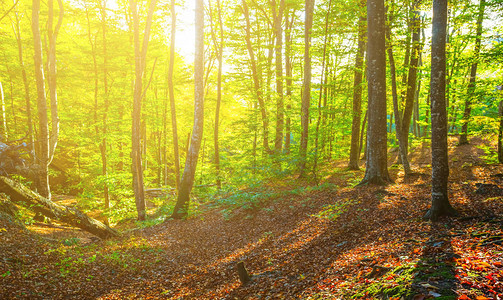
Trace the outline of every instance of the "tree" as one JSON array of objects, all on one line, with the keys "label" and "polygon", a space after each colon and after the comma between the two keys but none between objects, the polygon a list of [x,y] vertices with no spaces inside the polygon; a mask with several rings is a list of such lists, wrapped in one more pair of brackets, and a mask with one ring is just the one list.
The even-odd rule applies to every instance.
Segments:
[{"label": "tree", "polygon": [[194,180],[198,157],[203,135],[204,115],[204,84],[203,80],[204,68],[204,7],[203,0],[196,0],[195,15],[195,31],[196,35],[195,42],[194,71],[194,124],[189,149],[187,155],[184,171],[178,193],[177,202],[171,217],[175,219],[185,218],[188,214],[190,195]]},{"label": "tree", "polygon": [[[223,53],[223,47],[224,37],[222,17],[222,9],[221,5],[220,0],[217,0],[217,10],[218,20],[219,36],[220,38],[218,42],[215,33],[213,22],[212,23],[212,37],[214,45],[217,50],[218,69],[217,80],[217,99],[215,113],[214,138],[214,161],[216,172],[216,184],[218,189],[221,189],[220,167],[219,139],[219,130],[220,112],[222,92],[222,75]],[[211,10],[209,15],[211,16]]]},{"label": "tree", "polygon": [[261,88],[261,84],[257,68],[257,63],[254,49],[251,42],[251,28],[249,10],[247,5],[246,0],[242,0],[242,6],[241,8],[244,15],[246,24],[245,27],[245,37],[246,45],[249,56],[249,60],[252,74],[253,84],[254,91],[258,102],[262,120],[263,136],[263,147],[266,154],[271,152],[269,145],[269,125],[267,113],[265,103],[262,92]]},{"label": "tree", "polygon": [[367,51],[367,70],[368,92],[368,110],[367,145],[367,159],[365,175],[359,185],[369,184],[385,184],[391,181],[387,167],[387,134],[386,103],[386,89],[385,26],[385,9],[383,0],[367,0],[367,30],[368,34]]},{"label": "tree", "polygon": [[[402,164],[404,168],[404,172],[407,177],[411,172],[407,155],[407,143],[406,139],[408,139],[408,129],[403,129],[402,124],[402,116],[399,109],[398,96],[396,74],[396,69],[394,57],[393,52],[393,48],[391,36],[391,28],[393,13],[390,13],[388,17],[388,24],[386,27],[386,38],[388,43],[387,50],[388,57],[389,61],[392,89],[393,107],[393,111],[395,116],[394,120],[399,147],[399,157]],[[407,131],[406,135],[402,133],[402,129]]]},{"label": "tree", "polygon": [[431,66],[430,93],[431,105],[431,126],[432,180],[432,203],[431,207],[423,218],[435,221],[442,215],[451,216],[456,214],[449,201],[448,194],[448,178],[449,174],[448,155],[447,132],[447,118],[445,92],[446,82],[446,35],[447,13],[447,0],[433,0],[433,16],[432,31]]},{"label": "tree", "polygon": [[[276,125],[275,148],[276,154],[280,154],[282,149],[283,134],[284,128],[284,106],[283,83],[283,74],[282,44],[283,46],[282,39],[283,32],[282,25],[283,13],[285,4],[285,0],[280,0],[279,9],[278,14],[274,13],[274,27],[276,39],[275,51],[276,83],[276,94],[277,99],[276,114]],[[277,1],[273,0],[272,3],[273,13],[276,9],[276,2]]]},{"label": "tree", "polygon": [[180,181],[180,160],[179,156],[178,135],[176,112],[175,99],[174,95],[173,74],[174,69],[175,49],[176,23],[175,0],[170,1],[171,24],[170,47],[169,60],[167,80],[168,82],[168,92],[170,101],[171,121],[172,125],[173,143],[174,162],[175,168],[175,181],[177,190],[179,189]]},{"label": "tree", "polygon": [[480,50],[481,46],[482,26],[484,16],[484,12],[486,3],[485,0],[480,0],[479,9],[476,26],[476,34],[474,52],[473,61],[471,65],[470,72],[470,77],[468,87],[468,93],[466,97],[465,106],[462,122],[462,128],[461,133],[459,139],[459,145],[468,144],[467,134],[468,136],[468,127],[469,119],[471,114],[472,102],[475,95],[476,79]]},{"label": "tree", "polygon": [[134,95],[132,119],[132,164],[133,186],[135,200],[138,216],[138,220],[146,220],[143,174],[141,146],[141,115],[142,99],[144,95],[142,82],[144,73],[146,66],[146,61],[150,32],[154,10],[155,10],[156,0],[151,0],[148,11],[147,19],[143,38],[143,42],[140,49],[139,22],[139,17],[137,9],[137,1],[131,0],[129,2],[133,18],[134,43],[135,57],[135,76]]},{"label": "tree", "polygon": [[362,97],[364,58],[366,39],[366,23],[365,2],[361,0],[359,6],[361,11],[358,23],[358,49],[355,57],[354,76],[353,89],[352,124],[351,136],[350,157],[348,168],[352,170],[358,170],[359,168],[358,163],[360,151],[359,150],[359,138],[361,118],[361,101]]},{"label": "tree", "polygon": [[41,196],[50,199],[51,195],[49,183],[48,169],[49,163],[49,135],[47,109],[44,78],[42,52],[42,44],[39,26],[40,4],[40,0],[33,0],[32,7],[32,29],[34,45],[34,60],[35,74],[37,89],[37,105],[39,125],[39,132],[38,136],[39,142],[39,152],[37,156],[39,161],[38,190]]},{"label": "tree", "polygon": [[305,0],[305,10],[304,45],[304,73],[302,97],[301,110],[301,130],[302,128],[300,147],[300,162],[299,167],[300,173],[299,177],[305,177],[305,172],[307,157],[308,136],[309,128],[309,110],[311,94],[311,56],[310,52],[311,42],[311,35],[313,20],[313,16],[315,0]]}]

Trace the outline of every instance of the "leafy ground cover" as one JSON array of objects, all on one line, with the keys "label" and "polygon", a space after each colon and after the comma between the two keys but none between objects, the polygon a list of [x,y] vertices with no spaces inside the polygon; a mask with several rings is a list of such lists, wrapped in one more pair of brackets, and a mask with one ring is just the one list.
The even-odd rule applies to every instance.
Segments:
[{"label": "leafy ground cover", "polygon": [[[404,180],[400,168],[390,167],[395,183],[386,187],[370,186],[353,188],[364,171],[344,171],[342,163],[332,165],[319,186],[293,180],[286,180],[202,204],[198,213],[185,220],[169,220],[160,224],[128,231],[121,240],[100,241],[80,231],[57,224],[47,225],[36,223],[24,228],[10,218],[0,217],[0,298],[59,299],[127,299],[131,298],[204,299],[431,299],[503,299],[503,166],[490,161],[491,144],[476,137],[471,144],[459,147],[451,146],[450,197],[460,216],[432,223],[421,219],[430,202],[430,176],[428,146],[416,149],[412,159],[416,174]],[[245,285],[240,283],[235,267],[239,261],[243,261],[253,280]],[[132,224],[121,224],[123,230]]]}]

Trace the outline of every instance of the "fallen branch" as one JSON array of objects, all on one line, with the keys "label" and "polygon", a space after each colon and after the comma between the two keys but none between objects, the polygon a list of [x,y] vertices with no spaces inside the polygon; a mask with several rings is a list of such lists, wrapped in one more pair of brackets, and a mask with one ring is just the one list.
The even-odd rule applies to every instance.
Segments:
[{"label": "fallen branch", "polygon": [[27,188],[23,185],[8,178],[0,175],[0,191],[10,197],[10,201],[28,208],[37,213],[41,213],[45,216],[82,229],[103,239],[106,239],[120,236],[119,232],[107,226],[101,222],[88,216],[82,212],[74,208],[57,204],[43,197]]}]

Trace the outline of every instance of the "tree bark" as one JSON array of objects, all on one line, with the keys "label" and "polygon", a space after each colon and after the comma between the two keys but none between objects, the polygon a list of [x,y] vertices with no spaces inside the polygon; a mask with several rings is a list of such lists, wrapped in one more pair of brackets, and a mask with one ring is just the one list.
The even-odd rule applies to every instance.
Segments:
[{"label": "tree bark", "polygon": [[410,21],[410,25],[412,33],[412,47],[408,67],[408,71],[406,91],[406,97],[405,104],[401,121],[401,128],[400,132],[404,146],[405,155],[408,155],[408,139],[409,129],[413,112],[415,95],[417,83],[417,73],[419,58],[419,53],[421,49],[420,40],[420,35],[421,23],[419,11],[417,11],[420,4],[420,0],[415,0],[411,12],[413,16]]},{"label": "tree bark", "polygon": [[137,1],[131,0],[129,2],[133,16],[135,59],[135,76],[134,95],[132,119],[132,164],[133,186],[137,211],[138,215],[138,220],[146,220],[145,204],[141,150],[141,104],[144,92],[142,86],[142,82],[145,69],[150,30],[155,6],[157,1],[153,0],[150,2],[142,45],[140,49],[139,22],[139,18],[137,8]]},{"label": "tree bark", "polygon": [[361,105],[363,85],[364,57],[366,41],[366,23],[365,2],[360,1],[360,16],[358,24],[358,49],[355,58],[355,63],[353,87],[352,119],[351,144],[350,151],[350,155],[348,167],[351,170],[358,170],[359,168],[358,164],[359,158],[359,140],[361,117]]},{"label": "tree bark", "polygon": [[204,68],[204,7],[203,0],[196,0],[195,17],[195,30],[196,34],[195,45],[194,70],[194,96],[195,100],[194,109],[194,123],[190,146],[185,164],[185,167],[181,182],[177,200],[173,213],[171,217],[177,219],[185,218],[188,214],[189,203],[190,199],[190,194],[194,181],[199,152],[201,145],[203,135],[204,115],[204,84],[203,80]]},{"label": "tree bark", "polygon": [[446,35],[447,13],[447,0],[433,0],[433,7],[432,39],[431,60],[431,77],[430,81],[431,103],[431,128],[432,136],[431,140],[432,162],[432,203],[431,207],[424,217],[433,221],[444,215],[451,216],[456,214],[449,201],[448,194],[448,178],[449,174],[448,155],[447,132],[447,118],[445,92],[446,84]]},{"label": "tree bark", "polygon": [[286,97],[285,101],[287,102],[286,106],[285,119],[286,117],[285,126],[285,154],[290,154],[291,134],[291,119],[290,115],[292,96],[292,84],[293,80],[292,75],[291,42],[292,43],[291,31],[293,27],[295,13],[296,12],[292,11],[292,18],[290,21],[288,13],[285,18],[286,23],[285,26],[286,27],[285,34],[285,69],[286,81],[285,79],[286,87]]},{"label": "tree bark", "polygon": [[[282,37],[283,35],[282,25],[283,13],[285,4],[285,0],[280,0],[279,9],[278,13],[275,15],[274,20],[276,41],[275,50],[275,61],[276,83],[276,124],[275,147],[275,151],[277,155],[281,154],[282,148],[284,125],[284,106],[283,83],[283,68],[282,49],[283,41]],[[273,4],[275,8],[275,0],[273,0]]]},{"label": "tree bark", "polygon": [[387,129],[386,106],[386,78],[385,17],[384,0],[367,0],[367,17],[368,39],[367,49],[368,107],[367,150],[367,159],[365,176],[358,185],[369,184],[386,184],[391,181],[387,167]]},{"label": "tree bark", "polygon": [[[399,110],[398,97],[396,78],[396,72],[391,35],[391,25],[392,13],[388,17],[389,23],[386,29],[386,35],[388,44],[387,51],[389,62],[392,88],[393,106],[394,117],[395,122],[396,136],[398,140],[399,148],[399,157],[404,169],[405,177],[411,173],[409,162],[407,156],[406,143],[405,139],[407,139],[408,135],[406,136],[402,134],[402,120],[401,115]],[[392,126],[390,123],[390,133]]]},{"label": "tree bark", "polygon": [[261,88],[260,82],[257,70],[257,64],[253,47],[251,41],[251,29],[249,13],[248,6],[246,0],[242,0],[242,9],[245,19],[246,23],[245,30],[245,36],[246,44],[250,59],[250,65],[251,69],[254,88],[261,114],[263,131],[263,147],[266,154],[271,152],[269,145],[269,126],[266,108],[262,93]]},{"label": "tree bark", "polygon": [[476,79],[478,63],[481,45],[482,26],[486,1],[484,0],[480,0],[479,8],[479,12],[476,25],[476,34],[474,52],[473,61],[471,66],[469,83],[468,86],[468,91],[465,103],[465,108],[462,121],[462,128],[461,133],[459,139],[459,145],[467,144],[468,142],[467,135],[468,137],[468,125],[471,113],[472,102],[475,95]]},{"label": "tree bark", "polygon": [[4,193],[9,196],[12,202],[33,210],[34,212],[43,214],[45,216],[68,224],[80,228],[97,236],[103,239],[106,239],[120,236],[120,234],[115,230],[105,225],[99,221],[89,217],[80,211],[71,207],[64,206],[57,204],[42,196],[30,190],[21,184],[14,181],[4,176],[0,176],[0,190]]},{"label": "tree bark", "polygon": [[316,178],[316,172],[318,163],[319,149],[319,137],[320,125],[322,121],[322,101],[325,88],[327,82],[326,75],[328,67],[326,64],[326,56],[328,40],[328,26],[329,24],[332,5],[332,0],[329,0],[326,16],[325,14],[325,22],[324,37],[322,57],[321,74],[320,83],[320,88],[317,107],[318,111],[318,115],[316,124],[315,135],[315,152],[313,166],[313,172]]},{"label": "tree bark", "polygon": [[305,12],[305,21],[304,44],[304,74],[301,109],[301,129],[302,131],[300,144],[299,177],[304,177],[305,173],[307,157],[308,136],[309,126],[309,109],[311,97],[311,58],[310,54],[312,25],[315,0],[306,0],[305,3],[306,7]]},{"label": "tree bark", "polygon": [[37,105],[39,125],[39,131],[38,138],[39,148],[38,159],[40,166],[38,180],[38,191],[40,195],[50,200],[51,196],[49,181],[48,171],[49,161],[49,135],[47,109],[42,56],[42,44],[39,26],[40,0],[33,0],[32,5],[32,29],[34,45],[34,60],[35,74],[37,89]]},{"label": "tree bark", "polygon": [[63,20],[64,12],[62,0],[58,0],[59,12],[58,20],[56,25],[53,29],[53,21],[54,15],[53,0],[48,0],[48,35],[49,43],[48,60],[47,64],[48,68],[48,83],[50,99],[51,115],[51,133],[49,139],[49,154],[48,165],[52,162],[57,145],[59,136],[59,123],[60,123],[58,111],[57,92],[57,78],[56,55],[56,44],[57,36]]}]

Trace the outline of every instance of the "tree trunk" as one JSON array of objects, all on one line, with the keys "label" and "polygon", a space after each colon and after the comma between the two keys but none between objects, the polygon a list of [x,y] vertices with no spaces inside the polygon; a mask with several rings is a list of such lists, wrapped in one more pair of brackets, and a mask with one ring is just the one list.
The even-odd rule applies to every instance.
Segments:
[{"label": "tree trunk", "polygon": [[392,87],[393,107],[393,111],[395,116],[394,121],[395,119],[396,138],[397,136],[399,147],[399,157],[404,169],[405,177],[411,173],[409,162],[407,157],[406,142],[407,137],[402,134],[402,120],[401,115],[399,110],[398,97],[396,78],[396,71],[394,58],[393,53],[393,48],[391,38],[391,25],[392,13],[389,17],[389,24],[386,28],[386,35],[388,43],[387,51],[390,67],[390,71]]},{"label": "tree trunk", "polygon": [[54,17],[53,0],[48,0],[48,33],[49,43],[48,60],[47,64],[48,68],[48,83],[50,99],[51,115],[51,133],[49,139],[49,155],[48,164],[50,164],[54,156],[55,150],[56,149],[59,135],[59,124],[60,122],[58,113],[57,92],[57,78],[56,55],[56,42],[58,33],[62,23],[64,12],[62,0],[58,0],[59,10],[58,22],[53,30],[53,19]]},{"label": "tree trunk", "polygon": [[25,98],[27,119],[27,123],[29,140],[30,156],[34,164],[36,161],[35,140],[34,135],[31,104],[29,82],[27,78],[26,69],[24,64],[23,53],[22,40],[20,26],[20,22],[17,9],[16,7],[15,14],[15,33],[18,49],[19,63],[22,75],[23,81]]},{"label": "tree trunk", "polygon": [[327,78],[326,80],[327,75],[326,75],[328,67],[326,64],[326,52],[328,41],[327,43],[328,35],[328,27],[330,19],[330,15],[332,6],[332,0],[329,0],[329,2],[326,15],[325,14],[325,19],[324,40],[323,45],[322,60],[320,84],[320,88],[318,100],[318,105],[317,107],[318,111],[318,115],[316,124],[315,137],[315,152],[313,166],[313,172],[316,178],[316,173],[318,161],[319,152],[319,137],[320,125],[322,121],[322,102],[324,87],[326,86]]},{"label": "tree trunk", "polygon": [[182,178],[176,204],[173,213],[171,217],[176,219],[185,218],[188,214],[190,194],[194,181],[199,152],[202,140],[204,120],[204,84],[203,80],[204,68],[204,7],[203,0],[196,0],[195,17],[195,32],[196,30],[194,65],[194,95],[195,99],[194,110],[194,121],[193,132]]},{"label": "tree trunk", "polygon": [[385,184],[391,181],[387,167],[387,133],[386,102],[386,78],[385,17],[384,0],[367,0],[367,17],[368,39],[367,49],[368,107],[367,150],[367,159],[365,176],[358,185],[369,184]]},{"label": "tree trunk", "polygon": [[475,43],[473,61],[471,66],[470,77],[468,87],[468,91],[465,103],[465,108],[462,121],[462,128],[461,133],[459,139],[459,145],[466,144],[468,143],[467,134],[468,136],[468,124],[471,113],[471,108],[473,99],[475,96],[476,79],[479,56],[481,44],[482,26],[486,1],[484,0],[480,0],[479,8],[479,12],[477,20],[476,36]]},{"label": "tree trunk", "polygon": [[448,155],[447,132],[447,117],[445,96],[446,78],[446,35],[447,13],[447,0],[433,0],[433,7],[432,37],[431,62],[431,78],[430,82],[431,102],[431,126],[432,136],[431,140],[432,162],[432,206],[423,218],[435,221],[441,216],[446,215],[450,216],[456,214],[449,201],[448,194],[448,178],[449,174]]},{"label": "tree trunk", "polygon": [[2,121],[2,134],[0,135],[7,143],[8,139],[8,132],[7,127],[6,112],[5,99],[3,87],[2,82],[0,82],[0,106]]},{"label": "tree trunk", "polygon": [[[221,189],[220,166],[219,141],[219,127],[220,111],[222,91],[222,65],[224,32],[223,31],[223,24],[221,14],[221,7],[220,0],[217,0],[217,9],[218,21],[219,35],[220,39],[217,41],[213,23],[211,21],[211,31],[214,45],[217,50],[218,69],[217,78],[217,99],[215,113],[214,138],[214,160],[216,175],[216,184],[218,189]],[[210,4],[210,17],[212,21],[211,2]]]},{"label": "tree trunk", "polygon": [[[499,118],[498,140],[498,150],[497,148],[498,154],[498,159],[499,163],[503,163],[503,101],[500,101],[498,106]],[[499,86],[499,88],[503,88],[502,86]]]},{"label": "tree trunk", "polygon": [[[283,135],[284,127],[284,106],[283,83],[283,70],[282,47],[282,37],[283,33],[282,26],[283,13],[285,4],[285,0],[280,0],[279,10],[277,14],[274,19],[275,31],[276,38],[275,53],[276,89],[276,124],[275,147],[275,151],[277,155],[281,154],[282,148]],[[275,8],[275,0],[273,0],[273,4]]]},{"label": "tree trunk", "polygon": [[170,3],[171,23],[170,48],[168,71],[168,90],[170,102],[171,120],[172,125],[173,143],[174,162],[175,170],[175,181],[177,190],[179,189],[180,181],[180,162],[178,140],[178,135],[177,122],[175,100],[174,95],[173,74],[174,70],[175,48],[176,24],[175,1],[171,0]]},{"label": "tree trunk", "polygon": [[268,137],[269,135],[268,126],[269,128],[267,114],[265,104],[262,93],[258,74],[257,69],[257,64],[253,47],[251,41],[251,29],[249,13],[248,6],[246,0],[242,0],[242,8],[246,23],[245,31],[246,33],[245,37],[247,48],[249,54],[254,88],[259,105],[262,119],[263,133],[263,148],[266,153],[270,153],[271,151],[269,147],[269,141]]},{"label": "tree trunk", "polygon": [[34,60],[35,74],[37,89],[37,105],[39,125],[39,132],[38,139],[39,147],[38,160],[40,165],[37,185],[40,195],[50,200],[51,196],[49,181],[48,171],[49,161],[49,135],[47,109],[42,56],[42,44],[39,26],[40,0],[33,0],[32,5],[32,28],[34,44]]},{"label": "tree trunk", "polygon": [[421,49],[420,40],[420,30],[421,25],[420,14],[417,10],[421,0],[415,0],[412,9],[413,18],[410,21],[410,25],[412,32],[412,47],[410,57],[410,61],[408,65],[408,71],[406,93],[406,98],[401,123],[401,128],[400,132],[404,146],[405,155],[408,155],[408,139],[409,129],[413,112],[415,95],[417,82],[417,71],[419,59],[419,53]]},{"label": "tree trunk", "polygon": [[292,93],[292,73],[291,50],[291,46],[292,42],[291,31],[293,27],[295,13],[296,12],[292,11],[292,18],[290,21],[288,13],[285,18],[286,23],[285,25],[286,29],[285,34],[285,64],[286,86],[286,107],[285,136],[285,154],[290,154],[291,134],[291,120],[290,113],[291,109]]},{"label": "tree trunk", "polygon": [[[108,176],[107,167],[107,124],[108,113],[109,103],[108,98],[109,100],[108,71],[107,65],[108,63],[107,52],[106,29],[107,29],[106,22],[106,0],[104,0],[102,5],[100,7],[102,18],[102,27],[103,49],[103,74],[104,96],[104,111],[102,123],[103,123],[102,133],[103,135],[102,141],[100,147],[101,156],[102,160],[102,174],[105,178],[104,185],[104,208],[107,213],[110,207],[109,190],[107,176]],[[108,226],[108,216],[105,221]]]},{"label": "tree trunk", "polygon": [[361,100],[362,100],[364,57],[366,41],[366,23],[365,2],[361,1],[360,6],[361,11],[358,26],[358,48],[355,60],[355,64],[353,89],[352,123],[350,157],[348,167],[351,170],[358,170],[359,168],[358,164],[359,156],[359,138],[361,118]]},{"label": "tree trunk", "polygon": [[12,202],[30,209],[37,213],[41,213],[45,216],[68,224],[82,229],[95,235],[103,239],[106,239],[120,236],[120,234],[115,230],[105,225],[99,221],[89,217],[75,208],[59,205],[40,195],[30,190],[21,184],[14,181],[4,176],[0,176],[0,190],[4,193],[9,196]]},{"label": "tree trunk", "polygon": [[305,3],[306,6],[305,13],[304,52],[304,74],[301,109],[301,129],[302,129],[299,155],[300,153],[300,158],[299,169],[301,178],[305,176],[305,172],[307,157],[308,136],[309,126],[309,110],[311,94],[311,58],[310,54],[311,40],[311,35],[313,19],[314,6],[315,0],[306,0]]},{"label": "tree trunk", "polygon": [[146,61],[149,38],[152,19],[156,4],[156,0],[150,2],[142,45],[140,49],[139,18],[137,8],[137,2],[133,0],[129,2],[133,17],[135,58],[135,76],[134,95],[132,119],[132,164],[133,186],[137,211],[138,215],[138,220],[146,220],[145,204],[141,148],[141,106],[144,90],[143,92],[142,81],[146,65]]}]

